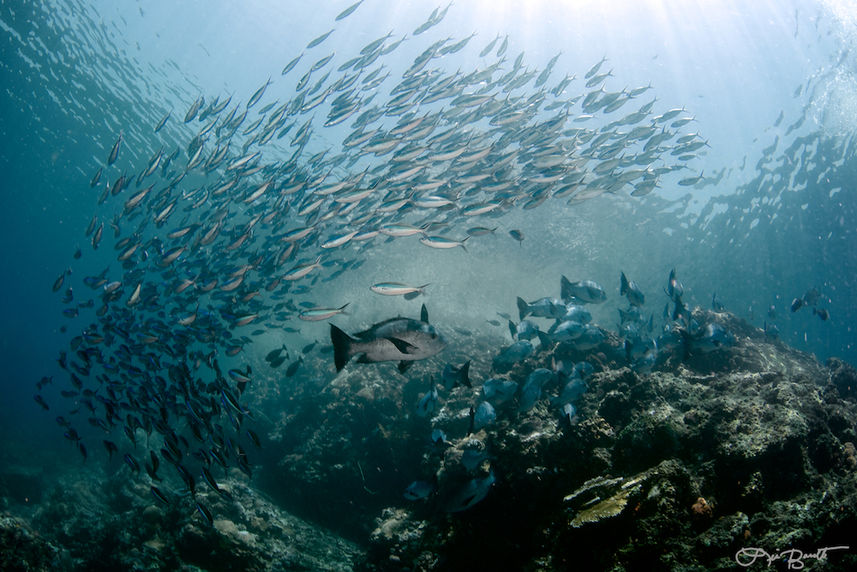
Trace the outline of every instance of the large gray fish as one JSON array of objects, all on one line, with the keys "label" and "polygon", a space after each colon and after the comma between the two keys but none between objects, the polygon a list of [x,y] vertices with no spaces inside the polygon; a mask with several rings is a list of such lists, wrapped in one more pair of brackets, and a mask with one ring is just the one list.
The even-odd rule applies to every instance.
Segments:
[{"label": "large gray fish", "polygon": [[428,312],[423,304],[420,320],[400,317],[392,318],[373,325],[367,330],[357,333],[351,336],[331,323],[331,339],[334,350],[334,361],[338,373],[353,356],[360,355],[357,363],[373,363],[385,361],[399,361],[398,369],[403,374],[413,362],[433,356],[443,350],[446,345],[444,338],[428,321]]},{"label": "large gray fish", "polygon": [[603,303],[606,299],[606,293],[600,285],[591,280],[586,280],[575,282],[570,282],[565,276],[561,276],[561,298],[567,303],[572,300],[575,300],[582,303]]}]

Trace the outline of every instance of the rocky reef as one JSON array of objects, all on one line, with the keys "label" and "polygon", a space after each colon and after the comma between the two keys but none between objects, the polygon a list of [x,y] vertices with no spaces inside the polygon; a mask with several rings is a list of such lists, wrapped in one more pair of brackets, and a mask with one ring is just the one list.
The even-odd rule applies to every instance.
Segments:
[{"label": "rocky reef", "polygon": [[[817,548],[850,546],[827,552],[826,570],[857,568],[857,549],[850,532],[857,523],[857,431],[857,371],[837,359],[822,364],[729,314],[695,310],[692,317],[699,324],[716,323],[731,333],[735,343],[705,352],[675,352],[646,374],[629,368],[616,335],[607,334],[600,346],[582,353],[568,344],[545,345],[499,378],[517,383],[516,396],[507,400],[487,399],[482,383],[492,376],[491,360],[500,349],[463,344],[471,361],[471,388],[435,386],[439,372],[419,366],[405,379],[390,365],[351,366],[325,386],[293,394],[290,412],[282,416],[273,437],[285,455],[267,478],[291,491],[291,507],[352,538],[369,538],[367,553],[357,566],[366,570],[501,569],[680,570],[736,569],[739,559],[783,567],[802,550],[808,567]],[[533,371],[556,369],[557,362],[585,360],[594,366],[572,408],[563,410],[560,375],[546,382],[534,402],[524,407],[524,389]],[[492,415],[474,424],[475,409],[483,401],[493,402]],[[436,387],[439,398],[425,411],[426,394]]]},{"label": "rocky reef", "polygon": [[[201,485],[193,496],[181,493],[181,481],[167,479],[157,486],[172,493],[165,507],[150,495],[149,484],[130,477],[121,463],[92,463],[53,476],[6,464],[0,474],[0,570],[146,570],[410,570],[487,569],[683,570],[786,569],[797,562],[830,570],[857,570],[857,543],[851,541],[857,522],[857,370],[836,358],[822,364],[729,314],[695,310],[691,318],[699,325],[714,324],[730,333],[730,343],[700,351],[685,347],[662,356],[651,369],[632,368],[617,335],[605,331],[598,346],[583,351],[569,343],[545,343],[499,371],[492,366],[505,341],[456,332],[443,359],[455,366],[442,374],[443,361],[423,361],[401,376],[393,364],[352,364],[335,377],[325,354],[307,357],[301,374],[289,382],[255,388],[260,417],[267,419],[263,448],[254,455],[254,477],[249,480],[235,470],[216,475],[227,496]],[[469,359],[469,379],[455,372]],[[211,508],[211,522],[195,502]]]},{"label": "rocky reef", "polygon": [[235,570],[256,571],[279,570],[349,570],[362,551],[355,545],[285,512],[251,487],[238,475],[225,478],[220,486],[230,493],[232,500],[221,500],[215,492],[197,491],[196,498],[212,508],[213,519],[209,524],[196,509],[190,496],[175,499],[166,507],[156,505],[147,486],[119,471],[113,475],[97,474],[98,470],[89,469],[60,476],[53,487],[36,506],[23,508],[14,502],[5,508],[8,513],[17,512],[27,516],[0,515],[0,570],[9,571],[50,570]]}]

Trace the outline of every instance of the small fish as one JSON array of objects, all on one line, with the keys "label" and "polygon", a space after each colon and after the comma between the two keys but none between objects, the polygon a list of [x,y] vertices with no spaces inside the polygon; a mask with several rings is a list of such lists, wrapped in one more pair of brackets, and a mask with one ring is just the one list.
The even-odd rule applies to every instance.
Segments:
[{"label": "small fish", "polygon": [[576,410],[574,406],[570,403],[566,403],[562,405],[563,418],[566,419],[570,426],[573,424],[573,419],[576,414]]},{"label": "small fish", "polygon": [[112,165],[117,159],[119,154],[120,148],[123,138],[123,134],[120,130],[120,133],[108,157],[108,165]]},{"label": "small fish", "polygon": [[436,409],[438,402],[438,392],[436,387],[433,382],[428,390],[421,398],[417,405],[416,414],[420,417],[426,417],[432,414]]},{"label": "small fish", "polygon": [[509,235],[514,239],[519,242],[519,245],[521,245],[524,239],[524,235],[523,232],[517,229],[513,229],[509,231]]},{"label": "small fish", "polygon": [[417,480],[411,483],[406,489],[403,496],[407,500],[414,501],[427,499],[434,491],[435,487],[429,482]]},{"label": "small fish", "polygon": [[281,354],[285,351],[288,356],[288,351],[285,345],[282,345],[281,347],[270,351],[265,357],[264,359],[269,362],[273,361],[279,358]]},{"label": "small fish", "polygon": [[264,93],[266,89],[272,82],[270,76],[265,84],[264,84],[254,92],[247,104],[246,107],[248,109],[252,107],[260,100]]},{"label": "small fish", "polygon": [[819,309],[813,308],[813,315],[817,315],[822,321],[827,321],[829,318],[829,313],[827,309]]},{"label": "small fish", "polygon": [[621,272],[620,281],[620,295],[627,297],[629,303],[632,306],[638,307],[643,305],[645,301],[645,297],[639,288],[636,282],[628,280],[624,272]]},{"label": "small fish", "polygon": [[259,437],[253,430],[247,429],[246,432],[247,434],[250,438],[253,443],[257,448],[261,448],[261,442]]},{"label": "small fish", "polygon": [[305,49],[310,49],[315,47],[322,43],[326,39],[336,30],[332,29],[327,32],[317,37],[308,43]]},{"label": "small fish", "polygon": [[[424,290],[430,283],[419,286],[410,286],[406,284],[395,282],[386,282],[382,283],[378,283],[370,286],[370,290],[378,294],[390,296],[402,295],[406,297],[406,299],[411,299],[420,294],[424,293]],[[414,295],[410,298],[408,298],[409,295]]]},{"label": "small fish", "polygon": [[488,55],[493,49],[500,37],[498,33],[497,36],[488,44],[482,50],[479,55],[480,58]]},{"label": "small fish", "polygon": [[349,16],[362,4],[363,0],[358,0],[357,2],[351,5],[338,14],[335,18],[335,21],[339,21]]},{"label": "small fish", "polygon": [[469,377],[470,360],[469,360],[457,368],[451,364],[446,364],[443,369],[441,375],[442,383],[446,389],[453,389],[460,386],[468,387],[468,388],[472,387]]},{"label": "small fish", "polygon": [[516,301],[519,313],[519,318],[522,322],[525,317],[530,315],[536,317],[559,319],[563,318],[567,312],[567,305],[561,300],[547,297],[528,303],[520,297],[517,297]]},{"label": "small fish", "polygon": [[492,359],[492,366],[494,370],[503,373],[509,371],[517,363],[532,355],[534,348],[531,342],[526,340],[520,340],[507,347]]},{"label": "small fish", "polygon": [[154,129],[155,133],[159,132],[165,125],[170,117],[172,111],[168,111],[161,119],[158,123]]},{"label": "small fish", "polygon": [[665,291],[670,298],[674,301],[679,300],[683,294],[683,286],[681,282],[677,279],[674,267],[669,274],[668,285]]},{"label": "small fish", "polygon": [[302,52],[288,63],[286,65],[282,70],[281,75],[287,75],[297,64],[303,56],[303,52]]},{"label": "small fish", "polygon": [[494,233],[497,227],[492,228],[482,227],[474,227],[467,230],[466,233],[470,236],[480,236]]},{"label": "small fish", "polygon": [[447,506],[447,512],[459,512],[470,509],[486,497],[491,487],[497,481],[492,470],[485,478],[474,478],[468,481],[451,499]]},{"label": "small fish", "polygon": [[201,470],[203,477],[206,482],[214,491],[219,492],[221,490],[208,468],[203,466]]},{"label": "small fish", "polygon": [[285,373],[287,377],[291,377],[295,374],[302,363],[302,356],[299,359],[291,363],[287,369]]},{"label": "small fish", "polygon": [[683,186],[691,186],[696,184],[703,180],[703,171],[698,176],[685,178],[678,181],[678,185]]},{"label": "small fish", "polygon": [[713,295],[712,300],[712,310],[716,312],[720,312],[724,311],[725,307],[724,306],[717,298],[716,291]]},{"label": "small fish", "polygon": [[491,400],[498,405],[512,399],[517,391],[518,387],[517,383],[513,381],[500,378],[490,378],[483,383],[482,390],[483,397],[487,400]]},{"label": "small fish", "polygon": [[136,460],[129,454],[126,453],[123,458],[132,470],[133,472],[138,473],[140,472],[140,467]]},{"label": "small fish", "polygon": [[314,269],[321,268],[321,256],[318,256],[315,262],[296,266],[289,270],[283,277],[283,279],[291,281],[297,280],[304,277],[314,270]]},{"label": "small fish", "polygon": [[52,291],[55,292],[59,291],[62,287],[66,276],[71,274],[71,269],[67,269],[58,276],[54,282],[52,287]]},{"label": "small fish", "polygon": [[440,236],[425,236],[419,239],[421,243],[432,248],[439,249],[449,249],[459,247],[466,251],[466,248],[464,242],[470,238],[469,235],[460,241],[458,241],[448,238]]},{"label": "small fish", "polygon": [[213,526],[213,518],[212,514],[208,508],[199,501],[195,501],[195,505],[197,510],[202,517],[208,526]]},{"label": "small fish", "polygon": [[487,401],[483,401],[477,406],[474,417],[474,431],[478,431],[484,427],[492,423],[496,420],[496,412],[493,406]]},{"label": "small fish", "polygon": [[101,178],[102,174],[102,169],[103,168],[99,167],[92,177],[90,184],[91,188],[94,188],[99,182]]},{"label": "small fish", "polygon": [[113,441],[107,440],[103,440],[103,443],[108,454],[108,459],[112,461],[113,454],[118,452],[118,446]]},{"label": "small fish", "polygon": [[570,282],[565,276],[561,276],[561,299],[567,303],[574,301],[581,303],[590,303],[597,304],[606,301],[606,293],[602,287],[597,283],[591,280],[586,280],[575,282]]},{"label": "small fish", "polygon": [[600,68],[607,60],[606,56],[588,70],[584,77],[587,80],[591,78],[596,74],[597,74]]},{"label": "small fish", "polygon": [[39,406],[43,408],[45,411],[49,410],[49,406],[48,405],[42,396],[38,394],[36,394],[35,396],[34,394],[34,399]]},{"label": "small fish", "polygon": [[339,314],[343,314],[345,309],[350,304],[348,303],[338,308],[313,308],[300,312],[298,316],[300,320],[309,321],[316,321],[325,320]]},{"label": "small fish", "polygon": [[168,506],[170,503],[168,499],[164,494],[157,486],[151,484],[150,489],[151,493],[156,500],[156,501],[165,506]]}]

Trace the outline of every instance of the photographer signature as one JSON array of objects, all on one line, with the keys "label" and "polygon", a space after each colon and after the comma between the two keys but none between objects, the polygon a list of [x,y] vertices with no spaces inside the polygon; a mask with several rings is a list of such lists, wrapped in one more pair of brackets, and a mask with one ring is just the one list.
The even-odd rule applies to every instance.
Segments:
[{"label": "photographer signature", "polygon": [[798,570],[804,568],[804,559],[826,560],[828,552],[835,550],[848,550],[850,546],[834,546],[830,547],[819,548],[815,552],[805,553],[798,549],[790,549],[771,554],[763,549],[755,547],[749,547],[740,549],[735,555],[735,560],[737,564],[743,567],[748,567],[754,564],[757,560],[762,559],[767,560],[767,566],[771,566],[776,560],[785,560],[789,570]]}]

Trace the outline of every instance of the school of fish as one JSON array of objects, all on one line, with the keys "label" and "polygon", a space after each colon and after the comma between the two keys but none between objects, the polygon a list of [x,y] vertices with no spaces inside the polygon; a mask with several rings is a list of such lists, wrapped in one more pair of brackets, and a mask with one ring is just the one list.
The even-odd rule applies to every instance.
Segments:
[{"label": "school of fish", "polygon": [[[511,56],[512,38],[497,36],[478,50],[480,64],[469,71],[448,63],[477,37],[431,39],[428,32],[443,21],[450,6],[438,8],[411,34],[389,31],[350,55],[324,49],[337,23],[359,9],[359,1],[337,15],[333,28],[308,43],[303,51],[285,63],[279,77],[266,79],[246,102],[201,95],[184,110],[175,110],[152,120],[149,159],[132,165],[122,159],[130,135],[120,132],[89,183],[97,192],[97,209],[84,234],[91,249],[113,248],[116,262],[74,284],[73,268],[61,271],[52,288],[62,294],[71,343],[57,358],[64,375],[62,394],[75,407],[69,416],[56,418],[64,434],[86,459],[89,445],[75,427],[87,423],[105,432],[98,447],[122,458],[132,474],[147,472],[154,502],[168,504],[184,491],[161,484],[165,471],[195,497],[198,478],[223,497],[230,492],[216,482],[215,469],[233,467],[252,475],[250,452],[261,444],[244,391],[255,375],[249,365],[225,369],[219,363],[244,357],[252,334],[330,318],[346,310],[349,300],[325,300],[324,284],[362,265],[366,251],[416,236],[421,244],[433,249],[463,249],[493,229],[478,225],[514,210],[530,210],[552,200],[575,204],[606,193],[643,197],[663,184],[696,185],[704,176],[688,167],[707,142],[684,128],[694,119],[681,106],[660,110],[649,85],[611,91],[607,57],[588,68],[583,77],[554,73],[559,53],[541,70],[526,64],[525,52]],[[337,371],[358,350],[367,361],[422,359],[436,348],[414,353],[414,331],[428,328],[427,320],[385,321],[354,339],[338,330]],[[568,301],[598,302],[597,285],[564,281],[560,320],[570,311]],[[380,295],[416,297],[428,286],[388,282],[364,286]],[[291,357],[282,347],[269,353],[265,360],[275,368]],[[642,294],[622,277],[632,307],[642,304]],[[211,511],[197,499],[196,511],[210,525]],[[520,312],[539,315],[540,307],[524,303]],[[178,146],[164,133],[185,134]],[[51,407],[39,392],[34,399],[47,411]],[[419,46],[412,61],[401,51]],[[517,229],[509,234],[520,243],[524,235]],[[381,325],[396,332],[380,338]],[[288,366],[292,375],[302,362],[298,359]],[[549,334],[561,340],[567,328]]]}]

